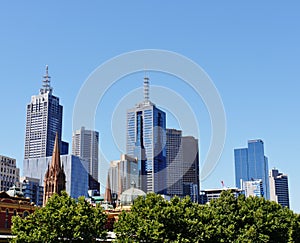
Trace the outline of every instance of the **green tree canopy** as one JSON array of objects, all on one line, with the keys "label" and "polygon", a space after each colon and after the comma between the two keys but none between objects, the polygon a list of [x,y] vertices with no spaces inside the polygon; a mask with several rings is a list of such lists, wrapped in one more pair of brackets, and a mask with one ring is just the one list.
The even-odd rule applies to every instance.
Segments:
[{"label": "green tree canopy", "polygon": [[67,241],[72,242],[76,241],[93,242],[97,238],[105,238],[106,234],[105,225],[107,218],[100,205],[94,207],[83,198],[85,197],[79,197],[77,201],[69,196],[65,191],[61,195],[55,194],[49,199],[45,207],[37,209],[34,213],[24,218],[17,216],[13,217],[12,234],[17,236],[13,240],[13,242],[56,242]]},{"label": "green tree canopy", "polygon": [[219,199],[211,201],[209,204],[203,205],[192,203],[189,198],[180,199],[176,197],[169,202],[163,199],[160,195],[148,194],[146,198],[141,197],[137,199],[132,207],[131,212],[122,212],[117,223],[115,223],[115,232],[117,236],[117,240],[121,242],[229,242],[300,242],[300,217],[287,208],[283,208],[277,203],[268,201],[263,198],[255,197],[246,198],[242,195],[236,199],[230,191],[224,191]]}]

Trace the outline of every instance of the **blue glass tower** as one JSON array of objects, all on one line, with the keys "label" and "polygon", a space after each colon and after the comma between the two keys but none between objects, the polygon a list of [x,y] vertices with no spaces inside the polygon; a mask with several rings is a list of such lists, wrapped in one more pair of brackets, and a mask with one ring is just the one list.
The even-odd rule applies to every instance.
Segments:
[{"label": "blue glass tower", "polygon": [[248,140],[248,148],[236,149],[234,151],[235,162],[235,166],[236,186],[241,189],[241,180],[245,181],[249,181],[259,179],[263,180],[262,181],[263,196],[267,199],[269,199],[269,191],[268,168],[268,158],[264,154],[264,144],[262,140]]},{"label": "blue glass tower", "polygon": [[126,149],[129,156],[137,158],[138,162],[139,176],[139,181],[136,186],[146,192],[153,192],[163,194],[165,194],[167,186],[166,183],[166,151],[165,147],[166,139],[166,114],[155,106],[149,99],[149,79],[144,77],[144,101],[138,104],[134,108],[127,110],[127,138]]}]

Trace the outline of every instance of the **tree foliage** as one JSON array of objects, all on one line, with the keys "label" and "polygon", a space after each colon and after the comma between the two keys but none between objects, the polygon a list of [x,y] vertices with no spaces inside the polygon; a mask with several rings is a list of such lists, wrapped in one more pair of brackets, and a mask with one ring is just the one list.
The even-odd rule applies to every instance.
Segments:
[{"label": "tree foliage", "polygon": [[55,194],[49,199],[45,207],[37,209],[34,213],[24,218],[17,216],[13,217],[12,234],[17,236],[13,240],[13,242],[58,242],[67,241],[72,242],[76,241],[93,242],[97,238],[103,238],[106,236],[106,232],[104,228],[107,218],[100,206],[94,207],[82,197],[78,198],[78,200],[72,199],[65,191],[61,195]]},{"label": "tree foliage", "polygon": [[209,204],[203,205],[192,203],[189,198],[180,199],[176,196],[169,202],[163,199],[160,195],[148,194],[146,198],[141,197],[137,199],[132,207],[131,212],[122,212],[117,223],[115,223],[115,231],[118,241],[123,242],[231,242],[300,242],[300,216],[274,202],[267,201],[263,198],[255,197],[246,198],[242,195],[236,198],[228,190],[221,195],[219,199],[211,201]]}]

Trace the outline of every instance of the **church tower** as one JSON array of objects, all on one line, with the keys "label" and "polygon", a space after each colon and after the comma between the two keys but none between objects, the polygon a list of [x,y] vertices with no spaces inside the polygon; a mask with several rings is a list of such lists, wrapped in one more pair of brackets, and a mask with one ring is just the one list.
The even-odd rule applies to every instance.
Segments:
[{"label": "church tower", "polygon": [[64,169],[62,164],[61,166],[60,155],[59,144],[58,133],[56,133],[55,143],[54,146],[51,164],[48,167],[47,171],[45,175],[44,184],[44,192],[43,205],[45,206],[48,200],[52,195],[56,193],[60,195],[61,191],[66,190],[65,182],[66,184]]}]

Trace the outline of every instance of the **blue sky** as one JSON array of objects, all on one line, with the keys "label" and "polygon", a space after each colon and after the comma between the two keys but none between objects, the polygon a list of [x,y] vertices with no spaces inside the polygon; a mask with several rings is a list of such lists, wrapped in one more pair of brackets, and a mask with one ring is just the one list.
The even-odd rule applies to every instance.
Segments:
[{"label": "blue sky", "polygon": [[[126,52],[142,49],[161,49],[176,52],[190,58],[202,67],[214,82],[223,100],[227,118],[227,136],[223,154],[216,168],[209,178],[202,182],[202,188],[215,188],[221,186],[221,179],[228,186],[234,186],[234,169],[233,148],[246,147],[248,139],[260,138],[264,140],[266,154],[269,158],[269,168],[276,167],[281,171],[289,175],[291,206],[295,211],[300,212],[300,196],[298,179],[300,170],[299,156],[300,140],[299,89],[300,65],[300,4],[296,1],[281,2],[269,1],[188,1],[190,3],[161,1],[106,1],[85,1],[32,1],[28,2],[20,1],[0,2],[0,75],[1,84],[0,107],[1,114],[0,127],[0,154],[16,158],[18,165],[22,168],[25,126],[25,108],[31,96],[38,93],[46,64],[48,64],[55,95],[59,96],[64,107],[63,138],[71,143],[72,129],[72,115],[74,103],[81,86],[93,70],[108,59]],[[110,123],[103,118],[109,109],[105,104],[115,103],[125,94],[119,91],[128,88],[136,89],[141,85],[143,74],[138,73],[121,80],[108,94],[97,112],[96,127],[100,132],[101,146],[108,160],[119,159],[119,154],[106,131]],[[201,101],[193,100],[192,93],[187,89],[183,89],[183,94],[192,105],[201,107],[196,117],[201,120],[200,125],[201,159],[205,156],[210,142],[210,124],[207,110]],[[164,74],[149,73],[153,85],[164,86],[179,92],[181,86],[171,84],[172,77]],[[176,127],[176,120],[170,119],[167,126]]]}]

